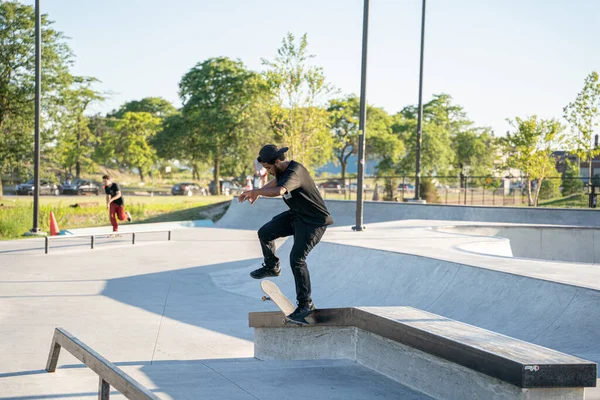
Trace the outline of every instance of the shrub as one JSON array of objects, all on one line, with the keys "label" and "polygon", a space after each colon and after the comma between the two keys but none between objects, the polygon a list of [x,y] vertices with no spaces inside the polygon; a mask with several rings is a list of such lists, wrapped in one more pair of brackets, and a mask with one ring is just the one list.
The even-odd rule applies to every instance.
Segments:
[{"label": "shrub", "polygon": [[420,198],[427,201],[427,203],[439,203],[439,199],[437,189],[436,187],[430,178],[425,178],[420,181],[419,189],[420,191]]}]

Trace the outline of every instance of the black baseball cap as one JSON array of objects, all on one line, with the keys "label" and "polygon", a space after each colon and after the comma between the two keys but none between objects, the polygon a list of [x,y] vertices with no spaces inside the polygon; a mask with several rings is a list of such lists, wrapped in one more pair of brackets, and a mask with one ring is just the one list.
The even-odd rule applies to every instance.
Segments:
[{"label": "black baseball cap", "polygon": [[263,146],[259,152],[259,156],[257,157],[257,161],[263,163],[273,164],[279,156],[287,152],[289,147],[283,147],[278,149],[276,145],[270,144],[266,144],[268,145]]}]

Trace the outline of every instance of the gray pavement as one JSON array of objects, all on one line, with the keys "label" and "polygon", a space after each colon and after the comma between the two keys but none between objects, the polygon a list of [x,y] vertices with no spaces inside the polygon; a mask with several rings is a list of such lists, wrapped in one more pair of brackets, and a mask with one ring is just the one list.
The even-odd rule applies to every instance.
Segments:
[{"label": "gray pavement", "polygon": [[[49,255],[43,255],[43,239],[0,242],[0,399],[97,398],[97,376],[63,351],[56,374],[43,372],[54,327],[63,327],[165,399],[230,398],[382,398],[416,399],[425,397],[367,369],[344,360],[313,362],[263,362],[253,358],[253,332],[248,326],[247,312],[274,310],[274,305],[259,301],[262,294],[257,281],[251,280],[247,273],[262,262],[255,230],[227,229],[236,219],[241,227],[267,221],[281,206],[273,201],[254,208],[233,206],[218,227],[182,227],[174,231],[171,242],[151,235],[132,246],[128,240],[105,240],[92,251],[83,242],[53,246]],[[449,221],[404,220],[369,224],[366,231],[353,233],[347,225],[330,228],[308,259],[317,307],[408,305],[598,362],[600,283],[600,272],[594,264],[535,260],[513,257],[510,241],[497,237],[479,237],[437,230]],[[291,243],[280,240],[283,274],[275,281],[291,299],[294,291],[287,255]],[[282,382],[298,377],[310,377],[301,394],[281,387]],[[586,399],[598,398],[595,391],[588,391]]]},{"label": "gray pavement", "polygon": [[[82,247],[57,249],[48,255],[30,250],[6,252],[12,243],[3,242],[0,259],[0,399],[88,399],[97,398],[97,376],[64,350],[60,357],[57,372],[49,375],[44,370],[54,327],[63,327],[164,399],[294,399],[307,397],[339,399],[376,397],[381,398],[423,399],[428,398],[348,360],[335,360],[317,363],[297,361],[268,363],[253,359],[253,332],[248,326],[247,312],[273,310],[273,305],[264,303],[257,297],[244,296],[220,289],[211,280],[209,273],[241,270],[258,262],[260,252],[255,232],[209,228],[188,228],[174,231],[172,243],[158,240],[137,245],[111,243],[91,250]],[[292,390],[283,386],[284,382],[294,383],[299,376],[311,382],[299,392],[296,385]],[[41,249],[43,245],[15,241],[15,247]]]}]

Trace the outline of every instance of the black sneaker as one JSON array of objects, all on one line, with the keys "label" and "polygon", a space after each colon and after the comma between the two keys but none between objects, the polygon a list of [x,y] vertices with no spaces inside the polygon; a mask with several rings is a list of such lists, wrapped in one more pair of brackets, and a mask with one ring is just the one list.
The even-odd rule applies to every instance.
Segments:
[{"label": "black sneaker", "polygon": [[297,308],[291,314],[287,316],[287,319],[291,320],[291,321],[303,324],[308,324],[305,318],[313,313],[317,309],[311,301],[307,303],[299,304]]},{"label": "black sneaker", "polygon": [[128,222],[132,222],[132,218],[129,212],[125,212],[125,213],[127,217]]},{"label": "black sneaker", "polygon": [[255,270],[250,273],[250,276],[255,279],[261,279],[267,277],[275,277],[280,275],[280,268],[278,267],[272,268],[266,267],[263,263],[262,267]]}]

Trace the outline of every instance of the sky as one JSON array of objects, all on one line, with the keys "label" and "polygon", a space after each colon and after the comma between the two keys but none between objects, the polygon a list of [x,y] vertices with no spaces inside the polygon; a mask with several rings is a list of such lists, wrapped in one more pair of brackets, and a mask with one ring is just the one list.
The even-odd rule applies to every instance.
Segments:
[{"label": "sky", "polygon": [[[95,88],[109,95],[107,100],[92,111],[104,113],[117,108],[125,102],[150,96],[163,97],[179,108],[178,84],[182,76],[195,65],[209,58],[223,56],[240,60],[251,70],[262,71],[261,59],[273,59],[288,31],[299,37],[307,32],[309,53],[315,55],[314,63],[323,67],[326,79],[339,90],[339,96],[360,93],[363,0],[170,0],[40,0],[42,10],[69,39],[68,43],[76,56],[73,74],[96,77],[101,81]],[[589,73],[600,70],[600,0],[427,0],[423,93],[424,102],[440,92],[450,94],[477,126],[492,128],[497,136],[502,136],[510,127],[505,119],[535,115],[545,118],[562,118],[562,108],[575,99]],[[367,102],[394,115],[405,106],[418,103],[421,0],[370,0],[367,82]],[[26,4],[33,4],[33,0],[22,0]]]}]

